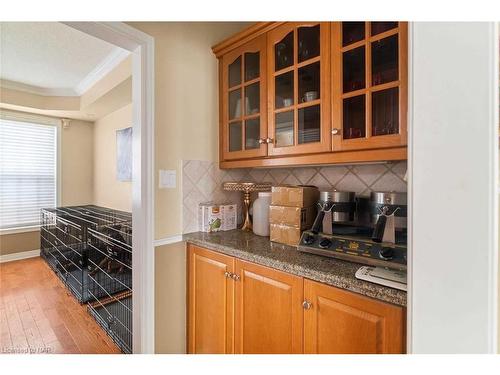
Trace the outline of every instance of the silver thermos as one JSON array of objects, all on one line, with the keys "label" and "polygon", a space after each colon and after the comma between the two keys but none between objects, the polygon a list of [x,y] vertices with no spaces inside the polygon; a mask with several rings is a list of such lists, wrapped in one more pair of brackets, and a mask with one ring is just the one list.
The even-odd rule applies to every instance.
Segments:
[{"label": "silver thermos", "polygon": [[394,242],[395,235],[395,231],[399,231],[407,228],[407,194],[400,192],[372,192],[370,196],[370,213],[371,221],[374,226],[372,237],[372,240],[376,242]]},{"label": "silver thermos", "polygon": [[332,224],[337,223],[346,223],[354,221],[354,214],[356,209],[355,198],[355,193],[353,192],[332,190],[330,191],[320,191],[320,195],[318,204],[319,210],[311,231],[317,233],[321,232],[331,234],[332,232]]}]

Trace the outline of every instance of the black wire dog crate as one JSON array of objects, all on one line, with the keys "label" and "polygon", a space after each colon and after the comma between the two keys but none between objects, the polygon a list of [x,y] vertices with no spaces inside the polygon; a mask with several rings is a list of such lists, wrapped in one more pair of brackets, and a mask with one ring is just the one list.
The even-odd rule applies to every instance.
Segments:
[{"label": "black wire dog crate", "polygon": [[[82,206],[60,207],[49,209],[42,209],[40,218],[41,230],[41,238],[40,253],[54,271],[81,304],[94,298],[88,292],[89,277],[89,252],[90,244],[89,233],[91,229],[97,232],[102,231],[106,232],[112,227],[124,233],[131,245],[132,227],[131,213],[90,205]],[[124,273],[118,277],[120,281],[115,282],[108,290],[112,294],[127,291],[126,285],[131,284],[131,272],[128,274]],[[106,293],[96,294],[98,298],[105,297]],[[98,278],[103,276],[93,275]]]},{"label": "black wire dog crate", "polygon": [[[125,353],[132,353],[132,257],[131,234],[120,225],[111,225],[98,230],[88,229],[88,244],[89,248],[88,261],[88,292],[90,299],[88,305],[88,311],[101,326]],[[120,294],[115,292],[121,290]]]}]

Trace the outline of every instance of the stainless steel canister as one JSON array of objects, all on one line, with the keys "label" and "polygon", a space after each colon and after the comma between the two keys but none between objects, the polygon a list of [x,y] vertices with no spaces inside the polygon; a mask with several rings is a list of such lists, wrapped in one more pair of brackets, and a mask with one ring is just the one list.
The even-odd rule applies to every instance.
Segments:
[{"label": "stainless steel canister", "polygon": [[374,226],[379,219],[380,213],[385,210],[388,214],[392,214],[394,211],[395,219],[395,229],[403,229],[407,228],[407,194],[403,192],[371,192],[370,201],[371,222]]},{"label": "stainless steel canister", "polygon": [[355,192],[343,191],[332,190],[330,191],[320,191],[320,205],[327,203],[332,207],[331,211],[332,215],[332,223],[347,222],[351,222],[354,220],[355,206]]}]

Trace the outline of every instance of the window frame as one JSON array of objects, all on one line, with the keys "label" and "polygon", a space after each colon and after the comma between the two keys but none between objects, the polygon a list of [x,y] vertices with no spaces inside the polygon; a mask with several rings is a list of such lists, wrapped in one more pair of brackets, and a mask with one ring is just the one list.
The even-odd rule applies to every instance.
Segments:
[{"label": "window frame", "polygon": [[[31,123],[36,125],[49,126],[54,126],[56,129],[56,142],[55,158],[56,162],[55,185],[55,196],[56,206],[60,206],[62,199],[62,180],[61,176],[62,170],[62,119],[39,115],[2,109],[0,109],[0,119],[4,119],[12,121]],[[40,224],[34,225],[22,225],[8,228],[0,229],[0,236],[5,235],[38,231],[40,228]]]}]

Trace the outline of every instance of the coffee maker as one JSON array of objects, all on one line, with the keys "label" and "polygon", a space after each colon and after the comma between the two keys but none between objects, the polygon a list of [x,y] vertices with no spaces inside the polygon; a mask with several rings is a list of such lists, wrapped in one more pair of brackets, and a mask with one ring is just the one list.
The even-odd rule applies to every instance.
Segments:
[{"label": "coffee maker", "polygon": [[407,241],[406,230],[407,216],[406,193],[396,192],[372,192],[369,197],[356,197],[353,192],[328,191],[321,191],[318,204],[320,208],[313,227],[302,234],[298,247],[300,251],[342,259],[375,266],[382,266],[397,269],[406,269],[406,245]]}]

